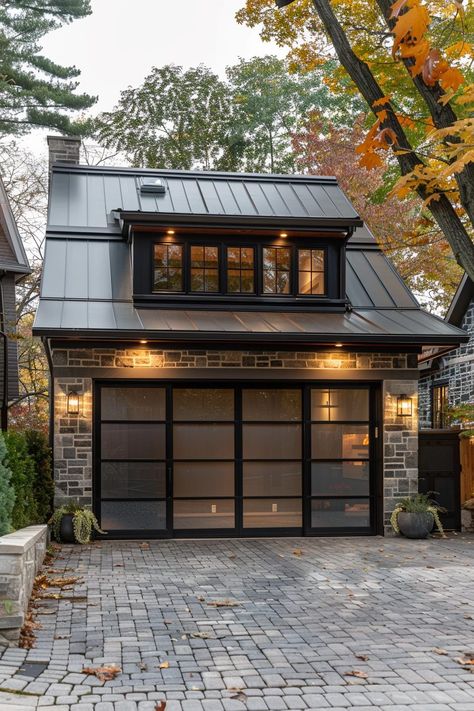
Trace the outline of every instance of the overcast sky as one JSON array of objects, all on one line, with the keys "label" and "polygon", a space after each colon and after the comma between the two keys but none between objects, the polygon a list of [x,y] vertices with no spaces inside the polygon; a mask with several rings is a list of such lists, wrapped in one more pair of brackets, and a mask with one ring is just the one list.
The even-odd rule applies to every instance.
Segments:
[{"label": "overcast sky", "polygon": [[[234,13],[244,5],[244,0],[92,0],[92,14],[46,36],[43,40],[44,54],[57,62],[67,66],[74,64],[81,72],[79,89],[95,96],[99,99],[92,111],[112,109],[119,97],[120,91],[128,86],[138,86],[153,66],[175,63],[187,67],[204,63],[223,76],[225,67],[238,61],[239,57],[247,58],[270,53],[285,54],[274,45],[261,42],[258,30],[238,25]],[[49,132],[36,132],[24,142],[36,152],[45,151],[44,136]]]}]

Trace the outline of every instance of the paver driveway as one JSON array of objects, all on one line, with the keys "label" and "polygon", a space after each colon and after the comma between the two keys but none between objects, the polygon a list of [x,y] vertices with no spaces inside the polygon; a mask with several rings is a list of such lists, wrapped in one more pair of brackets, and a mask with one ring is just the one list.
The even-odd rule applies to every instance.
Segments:
[{"label": "paver driveway", "polygon": [[[21,694],[0,693],[0,710],[25,711],[37,706],[53,711],[153,711],[160,700],[166,700],[166,711],[228,711],[268,709],[380,709],[384,711],[474,711],[474,674],[455,660],[470,651],[474,653],[474,537],[460,536],[442,540],[416,541],[374,538],[345,538],[224,541],[151,541],[148,547],[136,542],[106,542],[85,547],[64,546],[54,568],[83,576],[73,591],[78,600],[41,600],[37,647],[31,651],[7,649],[0,663],[0,688],[22,690]],[[106,683],[81,673],[84,665],[119,664],[123,673]],[[240,604],[235,607],[213,607],[210,603],[229,599]],[[346,675],[355,670],[367,673],[367,679]],[[24,662],[44,662],[24,667]]]}]

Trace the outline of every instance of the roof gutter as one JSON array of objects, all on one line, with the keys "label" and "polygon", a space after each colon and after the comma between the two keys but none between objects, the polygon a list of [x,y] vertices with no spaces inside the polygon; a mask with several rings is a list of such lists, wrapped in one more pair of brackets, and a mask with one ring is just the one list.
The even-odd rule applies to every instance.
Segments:
[{"label": "roof gutter", "polygon": [[193,214],[159,213],[155,212],[145,213],[141,211],[130,211],[118,210],[119,223],[125,237],[129,225],[136,227],[140,225],[157,225],[171,226],[179,224],[190,227],[207,226],[212,226],[230,229],[234,228],[245,227],[256,231],[267,228],[297,228],[313,231],[318,228],[332,229],[336,231],[345,231],[350,237],[355,227],[363,226],[363,221],[357,216],[353,218],[338,218],[318,217],[258,216]]}]

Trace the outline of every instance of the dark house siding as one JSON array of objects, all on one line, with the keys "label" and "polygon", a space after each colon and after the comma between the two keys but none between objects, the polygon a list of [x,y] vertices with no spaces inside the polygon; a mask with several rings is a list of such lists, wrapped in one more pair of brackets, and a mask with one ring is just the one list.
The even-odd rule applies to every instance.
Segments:
[{"label": "dark house siding", "polygon": [[447,384],[448,390],[449,406],[456,406],[462,403],[474,401],[474,297],[470,303],[460,324],[461,328],[465,329],[471,337],[469,341],[450,353],[435,360],[429,372],[425,376],[422,370],[419,385],[420,428],[432,428],[432,396],[433,388],[438,384]]},{"label": "dark house siding", "polygon": [[[18,354],[17,341],[15,337],[16,327],[15,294],[15,275],[12,273],[7,273],[1,278],[1,295],[3,298],[3,316],[4,322],[2,325],[4,330],[13,337],[9,338],[8,351],[8,378],[9,380],[8,391],[9,401],[18,397],[19,388],[18,383]],[[3,344],[0,340],[0,402],[3,401]]]}]

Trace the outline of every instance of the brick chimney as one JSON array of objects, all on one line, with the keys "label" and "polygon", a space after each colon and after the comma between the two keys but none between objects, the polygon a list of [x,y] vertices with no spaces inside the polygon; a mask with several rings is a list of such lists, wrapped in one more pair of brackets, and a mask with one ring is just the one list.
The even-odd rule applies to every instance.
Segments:
[{"label": "brick chimney", "polygon": [[49,156],[49,173],[51,176],[52,164],[58,162],[68,164],[79,164],[80,160],[80,156],[81,138],[74,136],[50,136],[47,137]]}]

